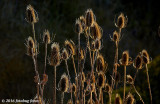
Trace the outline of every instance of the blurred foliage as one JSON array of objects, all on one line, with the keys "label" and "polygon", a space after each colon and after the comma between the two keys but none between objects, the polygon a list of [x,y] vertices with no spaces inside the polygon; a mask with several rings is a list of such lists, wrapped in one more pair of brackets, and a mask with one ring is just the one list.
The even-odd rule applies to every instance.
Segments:
[{"label": "blurred foliage", "polygon": [[[123,37],[120,42],[119,49],[119,57],[121,57],[122,52],[125,50],[129,50],[130,56],[134,59],[139,52],[143,49],[146,49],[154,61],[149,65],[149,70],[151,86],[153,95],[153,104],[159,104],[160,102],[159,98],[160,94],[159,84],[160,68],[160,38],[157,32],[160,24],[160,17],[159,13],[160,9],[159,5],[156,1],[150,0],[145,1],[127,0],[119,1],[121,0],[0,0],[0,67],[0,98],[6,98],[29,99],[34,98],[36,91],[35,82],[34,84],[33,79],[35,74],[32,59],[25,54],[26,53],[25,44],[24,46],[25,40],[28,36],[32,36],[31,25],[25,21],[25,13],[26,7],[28,4],[32,4],[38,13],[39,17],[39,22],[35,24],[36,36],[40,44],[40,53],[38,57],[39,70],[41,74],[43,70],[44,56],[44,46],[41,42],[40,36],[43,34],[44,29],[48,29],[52,34],[56,34],[54,41],[59,42],[61,47],[63,47],[63,44],[66,39],[72,39],[77,45],[77,36],[74,31],[74,25],[76,18],[77,18],[85,13],[86,9],[92,8],[96,16],[96,20],[103,30],[103,48],[101,51],[105,59],[109,64],[109,70],[107,74],[107,80],[109,81],[112,70],[113,62],[115,51],[115,44],[110,41],[109,35],[116,29],[114,25],[114,19],[120,12],[124,12],[125,15],[127,15],[129,21],[127,26],[122,32]],[[139,72],[135,84],[137,89],[142,95],[142,97],[147,104],[149,101],[149,95],[146,74],[144,68]],[[45,88],[45,94],[46,101],[51,102],[52,94],[53,68],[47,65],[47,72],[49,79]],[[60,77],[65,70],[64,62],[61,62],[62,66],[59,66],[57,72],[57,84],[60,79]],[[130,65],[127,69],[127,74],[134,76],[136,70]],[[72,79],[74,78],[73,68],[70,59],[68,62]],[[87,59],[85,70],[86,72],[90,70],[89,59]],[[122,66],[117,70],[123,75]],[[85,45],[85,39],[82,35],[82,45]],[[70,94],[65,94],[65,104],[68,98],[68,95]],[[60,94],[58,91],[57,96],[57,100],[60,100]],[[122,88],[117,91],[122,95]],[[120,82],[119,88],[123,86]],[[137,95],[135,93],[134,96],[138,99]],[[123,77],[121,79],[123,83]]]}]

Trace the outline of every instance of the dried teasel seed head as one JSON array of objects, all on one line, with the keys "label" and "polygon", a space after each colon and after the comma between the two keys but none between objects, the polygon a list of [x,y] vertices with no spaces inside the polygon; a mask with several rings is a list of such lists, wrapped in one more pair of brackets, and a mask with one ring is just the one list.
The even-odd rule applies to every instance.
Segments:
[{"label": "dried teasel seed head", "polygon": [[67,103],[68,104],[73,104],[72,100],[70,98]]},{"label": "dried teasel seed head", "polygon": [[95,42],[95,48],[96,50],[100,50],[101,48],[101,41],[98,39],[96,39]]},{"label": "dried teasel seed head", "polygon": [[35,47],[35,44],[33,38],[29,36],[28,38],[27,45],[28,47],[33,48]]},{"label": "dried teasel seed head", "polygon": [[118,16],[116,25],[118,28],[122,28],[121,29],[126,27],[128,20],[128,18],[123,15],[125,14],[122,13]]},{"label": "dried teasel seed head", "polygon": [[134,61],[133,66],[137,69],[142,69],[143,61],[141,56],[139,55],[137,55],[136,59]]},{"label": "dried teasel seed head", "polygon": [[102,71],[98,73],[98,77],[97,84],[99,88],[103,88],[105,83],[106,78],[104,73]]},{"label": "dried teasel seed head", "polygon": [[122,58],[120,60],[120,64],[125,66],[129,65],[129,52],[128,51],[124,51],[122,54]]},{"label": "dried teasel seed head", "polygon": [[61,57],[63,60],[67,60],[69,57],[67,50],[64,48],[61,54]]},{"label": "dried teasel seed head", "polygon": [[90,37],[93,39],[101,39],[102,35],[102,30],[100,26],[99,26],[95,21],[93,25],[90,29]]},{"label": "dried teasel seed head", "polygon": [[129,84],[133,84],[133,79],[131,75],[127,75],[127,81]]},{"label": "dried teasel seed head", "polygon": [[86,14],[85,12],[86,24],[87,27],[91,27],[93,24],[95,20],[94,14],[92,10],[91,9],[87,9]]},{"label": "dried teasel seed head", "polygon": [[58,66],[60,63],[60,48],[58,43],[53,43],[51,46],[51,52],[50,61],[50,65],[54,66]]},{"label": "dried teasel seed head", "polygon": [[141,53],[142,55],[143,63],[145,64],[149,64],[150,62],[150,58],[148,53],[144,48]]},{"label": "dried teasel seed head", "polygon": [[105,88],[104,91],[108,93],[112,92],[111,91],[111,88],[109,84],[107,82],[104,87]]},{"label": "dried teasel seed head", "polygon": [[43,33],[43,42],[46,44],[50,44],[51,43],[50,34],[48,30],[45,30]]},{"label": "dried teasel seed head", "polygon": [[68,76],[65,74],[64,73],[61,77],[59,84],[59,87],[60,91],[65,92],[67,92],[69,87],[69,83]]},{"label": "dried teasel seed head", "polygon": [[27,42],[27,55],[31,56],[34,55],[32,56],[36,55],[36,49],[35,44],[33,38],[29,36]]},{"label": "dried teasel seed head", "polygon": [[30,5],[28,5],[26,9],[26,18],[27,22],[31,23],[35,23],[38,22],[38,16],[36,12],[32,6]]},{"label": "dried teasel seed head", "polygon": [[97,57],[97,61],[96,59],[97,64],[96,71],[98,72],[103,71],[104,73],[105,66],[105,62],[103,57],[100,53]]},{"label": "dried teasel seed head", "polygon": [[119,94],[116,94],[115,100],[115,104],[122,104],[122,100]]},{"label": "dried teasel seed head", "polygon": [[80,16],[80,18],[79,18],[82,26],[83,32],[86,28],[86,18],[85,20],[84,16]]},{"label": "dried teasel seed head", "polygon": [[73,42],[74,41],[70,41],[66,40],[64,44],[65,44],[66,50],[68,51],[69,57],[71,55],[75,55],[76,54],[75,50],[75,46]]},{"label": "dried teasel seed head", "polygon": [[134,104],[135,100],[132,94],[130,93],[129,93],[126,98],[126,104]]},{"label": "dried teasel seed head", "polygon": [[75,25],[75,32],[79,34],[81,34],[83,31],[82,25],[80,20],[78,19],[77,18]]},{"label": "dried teasel seed head", "polygon": [[114,31],[113,34],[113,41],[115,42],[119,41],[119,33],[116,31]]}]

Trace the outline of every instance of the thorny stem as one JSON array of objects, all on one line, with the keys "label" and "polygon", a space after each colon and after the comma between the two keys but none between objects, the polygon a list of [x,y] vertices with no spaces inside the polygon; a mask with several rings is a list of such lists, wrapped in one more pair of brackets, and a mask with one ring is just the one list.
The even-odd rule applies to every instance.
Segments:
[{"label": "thorny stem", "polygon": [[53,77],[54,75],[53,82],[53,104],[56,104],[56,66],[54,66],[54,70]]},{"label": "thorny stem", "polygon": [[152,96],[150,84],[149,77],[147,64],[145,64],[147,77],[148,87],[150,95],[150,101],[151,103],[149,104],[152,104]]},{"label": "thorny stem", "polygon": [[143,104],[144,104],[144,102],[141,96],[137,90],[136,89],[133,83],[132,85],[135,91],[139,97]]},{"label": "thorny stem", "polygon": [[63,104],[64,94],[64,92],[62,92],[61,95],[61,104]]},{"label": "thorny stem", "polygon": [[124,86],[123,99],[123,104],[125,104],[125,94],[126,82],[126,66],[124,66]]}]

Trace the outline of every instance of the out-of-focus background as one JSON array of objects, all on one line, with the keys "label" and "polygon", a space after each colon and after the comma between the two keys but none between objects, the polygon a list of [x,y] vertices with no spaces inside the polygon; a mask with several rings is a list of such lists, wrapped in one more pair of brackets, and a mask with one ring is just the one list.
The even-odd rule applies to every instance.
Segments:
[{"label": "out-of-focus background", "polygon": [[[122,30],[123,37],[120,42],[119,47],[119,59],[124,50],[128,50],[131,57],[134,59],[138,53],[144,49],[146,49],[152,58],[152,62],[149,66],[149,70],[150,80],[153,98],[153,104],[160,104],[160,91],[159,87],[160,71],[160,34],[158,34],[158,28],[160,24],[160,7],[156,0],[136,0],[131,0],[65,0],[6,0],[0,0],[0,99],[33,99],[36,94],[36,85],[34,82],[34,77],[35,73],[32,58],[26,55],[26,48],[24,44],[28,36],[32,36],[32,29],[30,24],[25,21],[25,12],[27,5],[31,4],[37,12],[39,17],[39,22],[35,24],[36,36],[40,44],[40,53],[38,56],[38,67],[42,78],[42,74],[44,66],[44,45],[40,37],[45,29],[48,29],[52,34],[56,34],[54,41],[59,43],[62,49],[65,39],[72,39],[77,45],[77,35],[74,31],[74,27],[75,21],[79,16],[83,15],[88,8],[92,8],[96,16],[96,20],[98,24],[102,27],[103,31],[103,47],[101,51],[102,54],[109,65],[109,71],[106,73],[108,81],[110,82],[110,76],[112,72],[113,61],[115,52],[115,45],[110,39],[108,34],[112,35],[113,31],[117,29],[114,24],[114,19],[119,13],[123,12],[128,18],[128,23],[126,28]],[[144,67],[138,74],[135,83],[137,89],[140,93],[146,104],[149,104],[149,95],[147,81],[147,77]],[[46,102],[52,103],[53,71],[53,67],[47,65],[47,73],[49,77],[49,81],[45,87],[44,97]],[[63,61],[57,69],[57,84],[59,81],[61,76],[66,70]],[[118,69],[122,76],[118,91],[122,97],[123,94],[123,66]],[[127,67],[127,74],[134,76],[136,71],[131,64],[131,66]],[[69,69],[73,80],[74,78],[73,67],[69,59]],[[86,66],[84,70],[86,72],[90,70],[89,59],[85,65]],[[133,90],[133,94],[136,99],[137,104],[140,104],[139,98]],[[57,102],[59,102],[61,97],[59,91],[57,91]],[[65,94],[64,102],[66,103],[69,98],[69,94]],[[85,42],[85,37],[81,34],[82,42],[83,46]],[[103,102],[108,102],[108,96],[106,93],[104,96],[105,101]],[[50,44],[49,47],[48,53],[50,53]],[[129,88],[129,85],[126,86]]]}]

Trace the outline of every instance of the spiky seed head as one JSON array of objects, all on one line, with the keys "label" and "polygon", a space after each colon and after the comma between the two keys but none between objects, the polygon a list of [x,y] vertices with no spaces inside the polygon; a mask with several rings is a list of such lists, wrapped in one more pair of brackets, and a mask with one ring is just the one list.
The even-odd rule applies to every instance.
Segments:
[{"label": "spiky seed head", "polygon": [[121,82],[120,81],[121,76],[119,72],[118,71],[115,77],[115,82],[117,83]]},{"label": "spiky seed head", "polygon": [[115,100],[115,104],[122,104],[122,100],[119,94],[117,92]]},{"label": "spiky seed head", "polygon": [[67,103],[68,104],[73,104],[72,100],[70,98]]},{"label": "spiky seed head", "polygon": [[112,92],[111,91],[111,88],[109,84],[107,82],[104,87],[105,88],[104,91],[108,93]]},{"label": "spiky seed head", "polygon": [[103,71],[104,73],[105,63],[103,56],[100,54],[97,56],[97,61],[96,59],[97,63],[97,67],[96,68],[97,72]]},{"label": "spiky seed head", "polygon": [[67,60],[69,57],[67,50],[64,48],[62,51],[61,57],[63,60]]},{"label": "spiky seed head", "polygon": [[77,19],[75,25],[75,32],[79,34],[81,34],[83,31],[82,25],[80,19]]},{"label": "spiky seed head", "polygon": [[27,22],[31,23],[35,23],[38,22],[38,15],[37,15],[35,10],[34,9],[31,5],[28,5],[26,9],[26,18]]},{"label": "spiky seed head", "polygon": [[86,28],[86,18],[85,20],[84,16],[80,16],[80,21],[82,26],[83,32]]},{"label": "spiky seed head", "polygon": [[124,51],[122,54],[122,58],[120,60],[120,64],[126,66],[129,64],[129,55],[128,51]]},{"label": "spiky seed head", "polygon": [[91,9],[87,9],[86,14],[85,12],[86,24],[87,27],[91,27],[93,24],[95,20],[93,11]]},{"label": "spiky seed head", "polygon": [[51,43],[50,34],[48,30],[45,30],[43,33],[43,42],[46,44],[50,44]]},{"label": "spiky seed head", "polygon": [[98,74],[98,79],[97,84],[99,88],[103,88],[105,83],[106,78],[105,80],[105,75],[101,70]]},{"label": "spiky seed head", "polygon": [[123,15],[125,14],[122,13],[118,16],[116,25],[118,28],[122,28],[121,29],[126,27],[128,20],[128,18]]},{"label": "spiky seed head", "polygon": [[95,48],[96,50],[100,50],[101,48],[101,41],[98,39],[96,39],[95,42]]},{"label": "spiky seed head", "polygon": [[118,40],[119,42],[119,33],[116,31],[114,31],[113,34],[113,41],[117,42]]},{"label": "spiky seed head", "polygon": [[93,39],[101,39],[102,35],[102,31],[99,25],[98,25],[95,21],[93,25],[90,29],[90,37]]},{"label": "spiky seed head", "polygon": [[150,62],[150,60],[148,52],[144,49],[142,51],[142,55],[143,63],[145,64],[149,64]]},{"label": "spiky seed head", "polygon": [[130,93],[129,93],[126,98],[126,104],[134,104],[135,100],[132,94]]},{"label": "spiky seed head", "polygon": [[27,45],[28,47],[33,48],[35,47],[35,44],[33,38],[29,36],[28,38]]},{"label": "spiky seed head", "polygon": [[60,63],[60,49],[59,44],[54,42],[51,46],[51,52],[50,61],[50,65],[54,66],[58,66]]},{"label": "spiky seed head", "polygon": [[133,84],[133,79],[131,75],[127,75],[127,81],[129,84]]},{"label": "spiky seed head", "polygon": [[143,61],[141,56],[139,55],[138,54],[133,64],[133,66],[137,69],[142,69]]},{"label": "spiky seed head", "polygon": [[67,92],[69,87],[69,83],[68,76],[65,74],[64,73],[61,77],[59,84],[59,87],[60,91],[65,92]]},{"label": "spiky seed head", "polygon": [[73,42],[72,40],[72,42],[67,40],[66,40],[64,44],[65,44],[66,48],[67,52],[68,50],[69,57],[71,55],[75,55],[76,54],[75,50],[75,46]]}]

